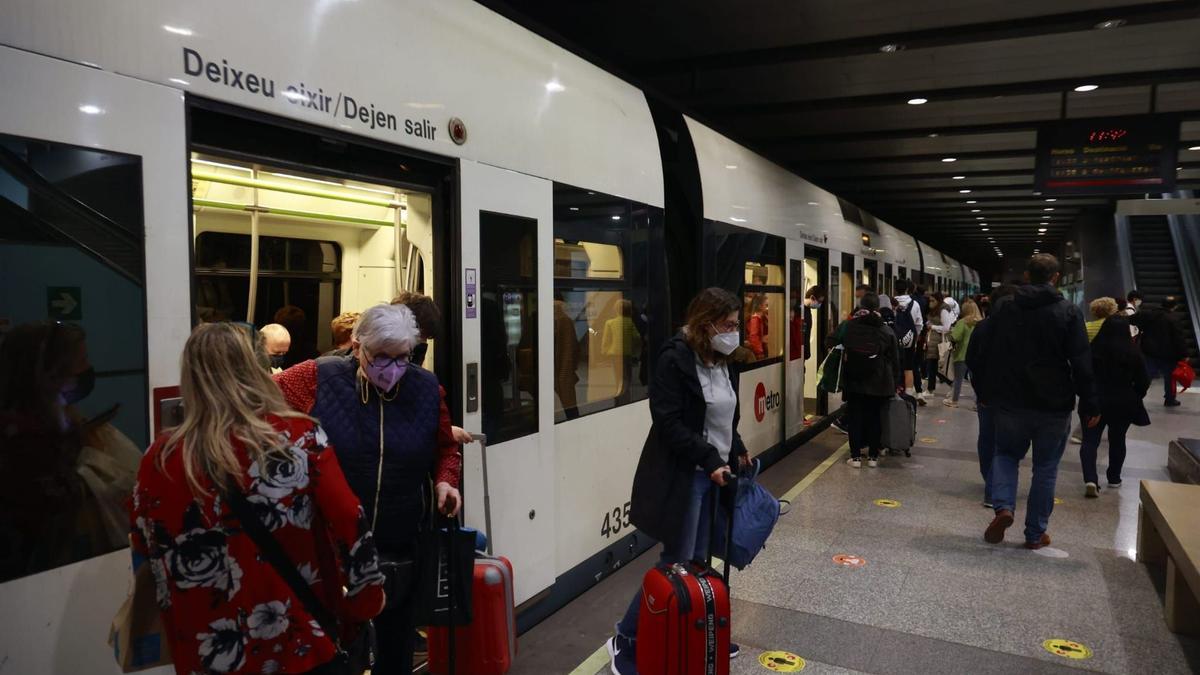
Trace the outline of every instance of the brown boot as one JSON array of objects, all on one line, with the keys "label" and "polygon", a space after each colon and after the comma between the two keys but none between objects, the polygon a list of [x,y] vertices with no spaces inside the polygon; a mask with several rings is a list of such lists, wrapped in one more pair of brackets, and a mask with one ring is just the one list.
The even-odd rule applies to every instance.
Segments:
[{"label": "brown boot", "polygon": [[985,541],[993,544],[1000,543],[1004,537],[1005,530],[1013,524],[1014,520],[1012,511],[1005,509],[996,511],[996,515],[985,531],[984,536]]},{"label": "brown boot", "polygon": [[1050,545],[1051,540],[1047,533],[1043,533],[1037,542],[1025,542],[1024,547],[1033,550],[1039,549]]}]

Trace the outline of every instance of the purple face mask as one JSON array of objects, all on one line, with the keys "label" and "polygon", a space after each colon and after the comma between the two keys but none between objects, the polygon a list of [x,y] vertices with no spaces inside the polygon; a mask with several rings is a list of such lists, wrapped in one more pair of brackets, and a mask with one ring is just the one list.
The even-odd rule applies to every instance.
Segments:
[{"label": "purple face mask", "polygon": [[392,361],[383,366],[377,366],[372,362],[367,362],[365,366],[364,371],[368,379],[383,392],[391,391],[404,375],[408,365],[407,361]]}]

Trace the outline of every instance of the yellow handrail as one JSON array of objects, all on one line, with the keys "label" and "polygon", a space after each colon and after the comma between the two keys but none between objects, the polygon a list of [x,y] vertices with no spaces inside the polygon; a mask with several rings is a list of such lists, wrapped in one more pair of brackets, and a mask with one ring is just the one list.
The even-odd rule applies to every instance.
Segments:
[{"label": "yellow handrail", "polygon": [[307,196],[391,208],[405,208],[398,201],[371,197],[350,195],[317,189],[297,187],[259,179],[246,178],[192,169],[192,178],[224,184],[270,190]]}]

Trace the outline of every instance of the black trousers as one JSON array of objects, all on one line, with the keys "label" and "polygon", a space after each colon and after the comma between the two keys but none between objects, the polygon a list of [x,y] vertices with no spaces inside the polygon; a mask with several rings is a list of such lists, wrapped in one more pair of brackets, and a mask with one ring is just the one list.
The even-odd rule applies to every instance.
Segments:
[{"label": "black trousers", "polygon": [[415,630],[413,623],[410,602],[404,602],[386,609],[374,619],[375,631],[375,662],[371,670],[372,675],[408,675],[412,674]]},{"label": "black trousers", "polygon": [[881,414],[882,407],[889,398],[851,392],[846,392],[845,399],[847,403],[849,422],[848,435],[851,454],[852,458],[861,458],[862,447],[868,448],[868,456],[873,459],[879,457],[881,446],[881,433],[882,429]]}]

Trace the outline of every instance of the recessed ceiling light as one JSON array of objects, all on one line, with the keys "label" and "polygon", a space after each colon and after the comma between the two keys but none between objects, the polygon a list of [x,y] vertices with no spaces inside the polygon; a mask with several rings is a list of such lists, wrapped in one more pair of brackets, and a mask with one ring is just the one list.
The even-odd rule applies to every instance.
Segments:
[{"label": "recessed ceiling light", "polygon": [[971,192],[971,190],[969,189],[962,189],[958,191],[961,193],[959,194],[967,194]]},{"label": "recessed ceiling light", "polygon": [[1039,228],[1038,232],[1039,234],[1043,234],[1048,230],[1045,228]]},{"label": "recessed ceiling light", "polygon": [[93,115],[103,114],[105,111],[104,109],[98,106],[90,104],[87,104],[79,106],[78,110],[86,114]]},{"label": "recessed ceiling light", "polygon": [[952,177],[953,180],[961,180],[965,179],[965,175],[957,175]]},{"label": "recessed ceiling light", "polygon": [[1094,28],[1103,30],[1104,29],[1109,29],[1121,27],[1126,25],[1127,21],[1123,19],[1113,19],[1099,22],[1100,23],[1095,24]]},{"label": "recessed ceiling light", "polygon": [[561,92],[565,90],[565,87],[561,83],[556,80],[551,80],[545,84],[545,89],[549,92]]},{"label": "recessed ceiling light", "polygon": [[892,53],[903,50],[905,48],[904,45],[894,43],[883,44],[879,49],[879,51],[885,53]]},{"label": "recessed ceiling light", "polygon": [[927,103],[929,99],[923,98],[918,97],[907,100],[908,105],[921,105]]},{"label": "recessed ceiling light", "polygon": [[621,219],[621,216],[617,215],[610,216],[612,220],[617,221]]},{"label": "recessed ceiling light", "polygon": [[985,232],[989,231],[989,228],[987,227],[983,227],[982,226],[981,231]]},{"label": "recessed ceiling light", "polygon": [[967,200],[966,203],[969,204],[976,204],[977,202],[977,200]]},{"label": "recessed ceiling light", "polygon": [[1054,207],[1048,207],[1044,208],[1044,211],[1053,211],[1055,210]]},{"label": "recessed ceiling light", "polygon": [[982,216],[977,216],[977,220],[985,220],[986,218]]},{"label": "recessed ceiling light", "polygon": [[929,138],[938,138],[940,134],[936,133],[931,133],[926,136]]},{"label": "recessed ceiling light", "polygon": [[957,158],[953,157],[946,157],[941,159],[941,161],[945,163],[951,163],[957,161]]},{"label": "recessed ceiling light", "polygon": [[572,211],[579,211],[579,207],[576,207],[572,206],[574,207],[570,207],[568,208]]},{"label": "recessed ceiling light", "polygon": [[1044,201],[1049,202],[1055,202],[1058,200],[1055,198],[1048,198]]},{"label": "recessed ceiling light", "polygon": [[973,213],[977,213],[981,212],[981,209],[975,208],[977,209],[971,209],[972,214]]},{"label": "recessed ceiling light", "polygon": [[1088,84],[1086,85],[1081,85],[1074,88],[1074,91],[1083,93],[1086,92],[1090,92],[1098,89],[1100,85]]},{"label": "recessed ceiling light", "polygon": [[184,36],[192,36],[193,32],[191,29],[167,25],[163,25],[162,28],[168,32]]}]

